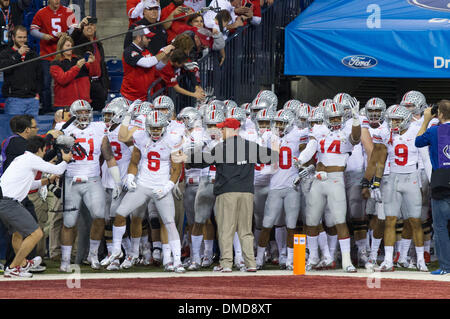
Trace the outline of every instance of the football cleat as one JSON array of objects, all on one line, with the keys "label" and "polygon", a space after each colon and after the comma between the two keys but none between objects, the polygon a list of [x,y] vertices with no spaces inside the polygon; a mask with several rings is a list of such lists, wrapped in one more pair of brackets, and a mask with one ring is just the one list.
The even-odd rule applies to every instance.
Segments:
[{"label": "football cleat", "polygon": [[98,257],[95,255],[93,255],[89,254],[87,258],[87,259],[90,264],[92,269],[98,270],[101,269],[101,265],[99,261],[98,262]]},{"label": "football cleat", "polygon": [[417,270],[421,272],[429,272],[429,271],[424,260],[421,260],[417,262]]},{"label": "football cleat", "polygon": [[187,267],[187,270],[191,271],[195,271],[201,269],[201,265],[199,263],[193,262]]},{"label": "football cleat", "polygon": [[293,264],[291,264],[287,263],[286,266],[286,270],[293,271]]},{"label": "football cleat", "polygon": [[128,269],[135,265],[138,261],[138,257],[132,256],[127,256],[127,257],[122,263],[120,266],[120,269]]},{"label": "football cleat", "polygon": [[177,264],[179,265],[174,266],[174,272],[177,273],[185,273],[186,271],[184,267],[183,268],[182,264]]},{"label": "football cleat", "polygon": [[351,264],[345,267],[343,267],[344,272],[349,273],[356,273],[357,271],[355,267]]},{"label": "football cleat", "polygon": [[262,270],[263,268],[263,264],[260,264],[256,263],[256,269],[258,270]]},{"label": "football cleat", "polygon": [[[189,267],[189,266],[192,262],[191,263],[191,258],[185,258],[182,264],[184,268],[185,266],[185,268]],[[201,264],[201,262],[200,262],[196,264]]]},{"label": "football cleat", "polygon": [[4,270],[4,277],[9,278],[15,278],[19,277],[24,278],[29,278],[33,277],[33,274],[29,272],[24,268],[19,266],[13,268],[12,269],[8,267]]},{"label": "football cleat", "polygon": [[331,270],[336,268],[336,263],[332,258],[328,259],[322,257],[319,263],[316,268],[317,270],[321,269],[322,270]]},{"label": "football cleat", "polygon": [[71,273],[70,264],[69,262],[62,262],[58,270],[59,272],[70,273]]},{"label": "football cleat", "polygon": [[118,259],[116,259],[107,266],[106,270],[111,271],[115,271],[120,270],[120,260]]},{"label": "football cleat", "polygon": [[201,267],[206,268],[210,267],[213,263],[213,257],[211,256],[206,256],[202,258],[202,260]]},{"label": "football cleat", "polygon": [[416,262],[416,260],[412,258],[411,258],[409,262],[409,266],[406,268],[411,269],[417,269]]},{"label": "football cleat", "polygon": [[112,254],[108,254],[108,256],[101,261],[100,265],[103,266],[107,266],[113,261],[116,259],[119,259],[123,257],[123,253],[124,252],[120,251],[119,255],[111,253]]},{"label": "football cleat", "polygon": [[173,263],[166,263],[168,264],[164,265],[164,271],[167,272],[174,272],[175,268],[173,265]]},{"label": "football cleat", "polygon": [[405,259],[399,259],[397,263],[394,265],[398,268],[409,268],[409,264],[407,260]]},{"label": "football cleat", "polygon": [[378,267],[376,260],[370,259],[368,259],[367,263],[365,265],[365,269],[369,270],[370,271],[374,271],[375,267]]},{"label": "football cleat", "polygon": [[271,261],[272,265],[279,265],[279,258],[277,257],[273,258]]},{"label": "football cleat", "polygon": [[239,269],[241,270],[239,271],[244,272],[257,272],[257,268],[251,268],[243,267]]},{"label": "football cleat", "polygon": [[306,271],[311,271],[317,269],[318,264],[319,266],[320,260],[318,258],[314,260],[315,259],[309,258],[307,263],[305,267]]},{"label": "football cleat", "polygon": [[396,269],[394,269],[394,264],[391,262],[389,262],[383,261],[380,266],[375,268],[375,271],[380,272],[392,272]]}]

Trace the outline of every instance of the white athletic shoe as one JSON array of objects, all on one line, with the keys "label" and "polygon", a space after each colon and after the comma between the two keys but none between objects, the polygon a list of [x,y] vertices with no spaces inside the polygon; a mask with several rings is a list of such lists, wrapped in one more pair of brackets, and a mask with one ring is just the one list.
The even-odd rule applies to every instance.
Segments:
[{"label": "white athletic shoe", "polygon": [[61,264],[58,271],[61,272],[67,273],[71,273],[70,267],[70,263],[68,262],[61,262]]},{"label": "white athletic shoe", "polygon": [[412,258],[411,258],[409,262],[409,266],[406,268],[411,269],[417,269],[416,262],[416,260]]},{"label": "white athletic shoe", "polygon": [[417,270],[419,270],[421,272],[429,272],[429,271],[424,260],[421,260],[417,262]]},{"label": "white athletic shoe", "polygon": [[370,271],[374,271],[376,266],[377,268],[378,266],[376,261],[372,259],[369,259],[365,265],[365,269],[369,270]]},{"label": "white athletic shoe", "polygon": [[332,258],[328,258],[328,259],[322,256],[322,257],[319,263],[316,267],[316,269],[325,270],[335,269],[336,267],[336,263]]},{"label": "white athletic shoe", "polygon": [[395,270],[393,262],[391,262],[383,261],[379,267],[375,267],[375,271],[382,272],[393,272]]},{"label": "white athletic shoe", "polygon": [[164,271],[167,272],[174,272],[175,269],[173,263],[166,263],[168,264],[164,265]]},{"label": "white athletic shoe", "polygon": [[407,260],[405,259],[399,259],[397,263],[396,262],[396,267],[401,268],[409,268],[409,264]]},{"label": "white athletic shoe", "polygon": [[318,266],[320,261],[317,257],[317,259],[309,258],[307,263],[305,267],[306,271],[310,271],[315,270]]},{"label": "white athletic shoe", "polygon": [[344,272],[349,273],[356,273],[357,271],[355,267],[351,264],[344,267],[343,265],[343,268]]},{"label": "white athletic shoe", "polygon": [[189,266],[188,265],[187,270],[191,271],[195,271],[201,269],[201,265],[199,263],[195,262],[191,262]]},{"label": "white athletic shoe", "polygon": [[175,266],[174,267],[174,272],[177,273],[185,273],[186,271],[184,267],[183,267],[181,263]]},{"label": "white athletic shoe", "polygon": [[287,263],[286,266],[286,270],[293,271],[293,264]]},{"label": "white athletic shoe", "polygon": [[115,271],[120,270],[120,260],[118,259],[116,259],[112,261],[106,268],[106,270],[111,271]]},{"label": "white athletic shoe", "polygon": [[19,266],[18,266],[11,269],[8,266],[4,271],[4,277],[9,278],[29,278],[33,277],[33,274],[27,271],[26,269]]},{"label": "white athletic shoe", "polygon": [[39,256],[37,256],[31,260],[27,260],[27,265],[24,267],[23,268],[27,271],[31,273],[38,273],[42,272],[46,270],[46,267],[41,265],[42,261],[42,258]]},{"label": "white athletic shoe", "polygon": [[203,268],[207,268],[211,266],[213,264],[213,260],[212,256],[206,256],[202,258],[202,262],[201,265]]},{"label": "white athletic shoe", "polygon": [[87,258],[87,259],[90,264],[92,269],[97,270],[101,269],[101,265],[99,261],[98,260],[98,256],[89,254]]},{"label": "white athletic shoe", "polygon": [[146,244],[142,252],[142,255],[141,264],[146,266],[151,264],[151,260],[152,254],[151,250]]},{"label": "white athletic shoe", "polygon": [[119,259],[123,257],[123,254],[122,249],[119,254],[119,255],[111,253],[112,254],[108,254],[108,256],[101,261],[100,265],[103,266],[107,266],[116,259]]},{"label": "white athletic shoe", "polygon": [[241,260],[236,260],[234,264],[234,265],[237,269],[241,269],[241,268],[245,267],[245,263],[244,260],[240,259]]},{"label": "white athletic shoe", "polygon": [[122,263],[120,266],[120,269],[128,269],[135,265],[138,261],[138,257],[134,256],[127,256],[127,257]]}]

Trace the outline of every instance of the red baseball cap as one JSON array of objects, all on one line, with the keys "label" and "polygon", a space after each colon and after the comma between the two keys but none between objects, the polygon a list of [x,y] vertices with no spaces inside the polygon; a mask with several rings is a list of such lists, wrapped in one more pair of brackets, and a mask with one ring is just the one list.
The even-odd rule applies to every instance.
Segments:
[{"label": "red baseball cap", "polygon": [[233,118],[226,118],[223,122],[216,125],[218,128],[222,128],[226,127],[228,128],[237,129],[239,128],[241,124],[240,123],[237,119]]}]

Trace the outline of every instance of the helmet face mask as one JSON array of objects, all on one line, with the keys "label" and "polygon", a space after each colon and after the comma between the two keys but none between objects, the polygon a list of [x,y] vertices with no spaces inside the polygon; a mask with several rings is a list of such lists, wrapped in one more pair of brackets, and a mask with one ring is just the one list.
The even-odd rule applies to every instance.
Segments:
[{"label": "helmet face mask", "polygon": [[92,108],[88,101],[81,100],[75,100],[70,107],[70,111],[71,115],[76,117],[74,124],[75,125],[81,129],[84,129],[89,126],[89,124],[93,121],[93,117]]},{"label": "helmet face mask", "polygon": [[322,125],[324,121],[323,114],[323,108],[321,107],[317,107],[312,110],[311,110],[310,114],[308,118],[308,125],[311,130],[314,126],[315,125]]},{"label": "helmet face mask", "polygon": [[166,131],[166,127],[168,126],[169,122],[167,116],[163,113],[158,110],[152,110],[147,116],[145,120],[145,127],[147,132],[153,141],[157,141],[161,139]]},{"label": "helmet face mask", "polygon": [[427,106],[426,98],[425,97],[421,92],[417,91],[407,91],[402,98],[400,105],[402,105],[406,107],[412,114],[419,114],[424,111],[424,110]]},{"label": "helmet face mask", "polygon": [[111,127],[113,125],[112,120],[114,113],[107,111],[103,112],[102,110],[102,120],[105,124],[107,128]]},{"label": "helmet face mask", "polygon": [[383,112],[380,110],[375,110],[371,109],[367,110],[366,108],[366,116],[370,123],[373,124],[379,124],[382,122],[383,118]]},{"label": "helmet face mask", "polygon": [[341,129],[343,128],[344,120],[344,107],[342,104],[336,103],[331,103],[326,106],[324,112],[324,121],[329,129],[332,131],[336,131]]},{"label": "helmet face mask", "polygon": [[392,133],[399,134],[404,130],[408,129],[412,117],[412,113],[406,109],[403,105],[392,105],[387,111],[386,119],[389,127]]}]

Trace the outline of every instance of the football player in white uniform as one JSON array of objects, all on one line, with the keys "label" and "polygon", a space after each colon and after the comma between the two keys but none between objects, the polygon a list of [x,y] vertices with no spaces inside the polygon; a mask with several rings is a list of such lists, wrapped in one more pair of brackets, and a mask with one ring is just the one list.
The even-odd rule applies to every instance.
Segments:
[{"label": "football player in white uniform", "polygon": [[[215,196],[213,192],[213,188],[215,180],[216,167],[212,165],[201,170],[200,180],[195,198],[194,207],[195,214],[191,237],[192,245],[191,263],[188,267],[188,270],[196,270],[202,267],[208,267],[212,265],[213,261],[213,242],[215,238],[215,233],[213,225],[208,222],[214,209],[215,201]],[[206,128],[206,132],[203,137],[203,151],[207,150],[211,150],[221,141],[221,132],[216,125],[224,121],[225,116],[221,108],[215,108],[215,103],[212,104],[205,115],[203,122]],[[204,242],[204,257],[202,258],[200,252],[202,242]],[[207,230],[204,232],[205,226]]]},{"label": "football player in white uniform", "polygon": [[[373,147],[373,143],[369,131],[369,123],[366,117],[360,115],[361,131],[361,142],[355,145],[348,160],[344,174],[345,179],[348,216],[353,230],[353,237],[358,251],[357,266],[364,267],[368,260],[367,251],[367,231],[368,227],[364,209],[365,201],[361,195],[361,183],[364,173],[364,159],[363,150],[370,157]],[[333,102],[344,105],[344,115],[345,125],[351,127],[352,123],[352,97],[346,93],[339,93],[334,97]]]},{"label": "football player in white uniform", "polygon": [[[411,226],[416,247],[417,267],[419,271],[428,271],[424,260],[423,231],[420,219],[421,215],[422,197],[417,167],[419,152],[414,143],[419,127],[410,125],[412,113],[403,106],[393,105],[387,111],[386,119],[390,130],[385,130],[373,140],[377,143],[372,155],[376,158],[377,166],[372,185],[372,195],[375,200],[384,204],[386,218],[384,236],[384,242],[385,258],[381,265],[374,269],[384,272],[394,270],[393,255],[395,239],[395,226],[397,219],[400,215],[401,205],[405,205],[408,222]],[[381,193],[380,184],[386,159],[389,155],[391,173]]]},{"label": "football player in white uniform", "polygon": [[181,173],[181,164],[172,162],[172,154],[180,149],[182,141],[180,137],[169,134],[166,130],[169,124],[168,116],[157,110],[153,110],[146,118],[146,129],[137,131],[133,134],[134,146],[130,164],[128,168],[127,183],[128,191],[117,210],[113,228],[113,250],[109,259],[109,263],[120,256],[121,252],[120,248],[121,240],[126,228],[126,217],[133,212],[134,217],[142,218],[145,216],[135,216],[143,211],[135,209],[147,203],[149,212],[157,211],[167,230],[168,240],[174,259],[173,265],[166,264],[166,270],[171,265],[175,272],[181,273],[185,271],[181,263],[181,246],[180,237],[175,225],[175,211],[172,190]]},{"label": "football player in white uniform", "polygon": [[356,272],[350,257],[350,236],[346,221],[347,204],[345,192],[344,173],[346,164],[354,145],[360,143],[361,129],[359,113],[359,103],[353,98],[352,109],[352,127],[345,126],[344,119],[344,107],[340,104],[332,103],[325,106],[324,119],[326,125],[314,126],[309,137],[309,142],[298,158],[299,165],[304,166],[317,152],[318,162],[315,177],[310,190],[310,197],[307,203],[307,214],[306,218],[309,253],[307,269],[311,269],[319,265],[318,246],[318,228],[325,208],[327,204],[335,221],[342,257],[342,267],[345,272]]},{"label": "football player in white uniform", "polygon": [[295,114],[288,110],[280,110],[276,114],[273,120],[272,131],[269,138],[271,145],[274,140],[280,145],[280,158],[276,172],[272,176],[270,182],[270,187],[264,210],[263,226],[259,237],[256,261],[257,269],[262,269],[264,262],[264,254],[269,241],[271,230],[284,211],[285,220],[287,231],[286,246],[287,244],[287,253],[286,268],[292,270],[293,268],[293,236],[297,225],[297,221],[300,210],[300,193],[293,187],[293,182],[298,173],[297,169],[293,164],[294,158],[298,157],[299,153],[300,136],[301,132],[295,124]]},{"label": "football player in white uniform", "polygon": [[[372,270],[377,264],[378,251],[383,238],[385,223],[385,216],[383,202],[377,202],[370,196],[371,178],[374,176],[376,168],[376,157],[369,157],[365,151],[364,153],[366,170],[364,177],[361,182],[361,187],[362,197],[367,200],[366,205],[366,212],[369,218],[369,235],[370,251],[368,260],[365,266],[367,270]],[[375,139],[379,137],[381,131],[387,129],[387,122],[385,121],[386,105],[382,99],[375,97],[368,100],[365,107],[365,115],[369,122],[369,132],[375,144],[376,143]],[[384,170],[382,182],[379,187],[382,189],[387,181],[390,170],[389,163],[389,159],[387,159]]]},{"label": "football player in white uniform", "polygon": [[106,128],[104,122],[93,122],[93,110],[89,103],[83,100],[76,100],[70,107],[71,116],[76,117],[75,121],[63,131],[65,135],[72,135],[79,144],[86,150],[85,154],[73,156],[74,162],[69,164],[65,175],[64,192],[65,205],[63,215],[63,227],[61,231],[61,243],[62,257],[60,271],[69,272],[71,251],[75,235],[74,233],[82,201],[88,209],[93,219],[90,235],[90,244],[88,260],[93,269],[101,269],[98,259],[98,249],[104,234],[105,226],[105,194],[101,183],[100,170],[100,155],[106,161],[109,172],[114,181],[112,198],[118,198],[121,192],[122,186],[120,171],[115,160],[109,140],[105,133]]}]

